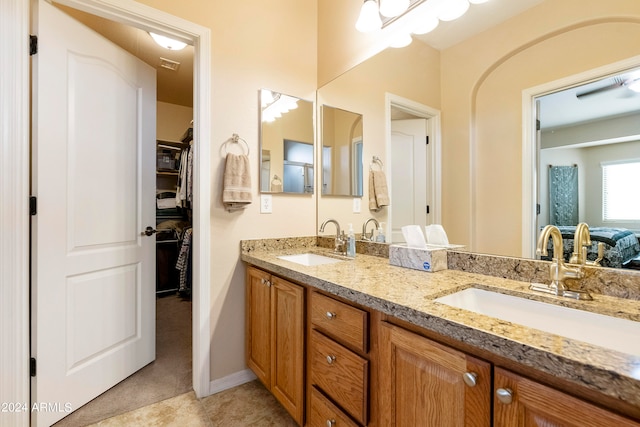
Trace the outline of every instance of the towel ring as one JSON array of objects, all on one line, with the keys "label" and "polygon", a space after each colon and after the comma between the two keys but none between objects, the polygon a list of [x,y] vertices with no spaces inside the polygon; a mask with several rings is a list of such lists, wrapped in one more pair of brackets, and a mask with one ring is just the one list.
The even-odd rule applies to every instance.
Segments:
[{"label": "towel ring", "polygon": [[373,156],[372,160],[370,164],[370,170],[373,170],[374,165],[380,166],[379,167],[382,172],[384,169],[384,165],[381,159],[377,156]]},{"label": "towel ring", "polygon": [[246,155],[249,155],[250,151],[249,145],[248,144],[243,138],[239,137],[239,135],[234,133],[231,138],[224,142],[222,146],[223,156],[227,157],[226,156],[227,154],[227,150],[226,148],[228,143],[232,143],[237,144],[240,142],[244,143],[244,145],[246,148]]}]

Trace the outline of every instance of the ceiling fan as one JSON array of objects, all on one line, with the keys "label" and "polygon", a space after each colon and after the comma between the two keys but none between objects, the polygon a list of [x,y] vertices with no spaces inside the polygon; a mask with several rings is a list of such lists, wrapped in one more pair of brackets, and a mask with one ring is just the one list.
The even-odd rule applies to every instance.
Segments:
[{"label": "ceiling fan", "polygon": [[640,93],[640,77],[635,77],[617,76],[610,79],[612,81],[610,84],[582,92],[576,93],[576,97],[579,99],[621,88],[625,88],[636,93]]}]

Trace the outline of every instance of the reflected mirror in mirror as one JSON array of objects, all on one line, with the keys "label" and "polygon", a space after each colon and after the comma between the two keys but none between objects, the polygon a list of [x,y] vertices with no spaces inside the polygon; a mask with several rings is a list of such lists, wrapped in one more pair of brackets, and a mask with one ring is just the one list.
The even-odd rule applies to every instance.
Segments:
[{"label": "reflected mirror in mirror", "polygon": [[321,108],[322,126],[322,195],[339,196],[362,197],[363,193],[363,163],[362,159],[363,147],[363,116],[360,114],[328,106],[323,104]]},{"label": "reflected mirror in mirror", "polygon": [[260,167],[260,193],[312,194],[314,190],[314,147],[313,102],[269,90],[263,89],[260,92],[260,102],[261,106],[260,115],[261,124],[260,141],[261,150]]}]

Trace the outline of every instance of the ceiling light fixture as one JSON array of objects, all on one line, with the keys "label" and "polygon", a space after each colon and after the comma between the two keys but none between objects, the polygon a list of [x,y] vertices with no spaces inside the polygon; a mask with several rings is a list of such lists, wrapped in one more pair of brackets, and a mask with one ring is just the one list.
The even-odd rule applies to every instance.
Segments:
[{"label": "ceiling light fixture", "polygon": [[175,40],[165,36],[150,32],[149,34],[158,45],[164,48],[171,50],[182,50],[187,44],[183,42]]},{"label": "ceiling light fixture", "polygon": [[443,8],[437,17],[442,21],[452,21],[459,18],[466,13],[470,6],[468,0],[449,0]]}]

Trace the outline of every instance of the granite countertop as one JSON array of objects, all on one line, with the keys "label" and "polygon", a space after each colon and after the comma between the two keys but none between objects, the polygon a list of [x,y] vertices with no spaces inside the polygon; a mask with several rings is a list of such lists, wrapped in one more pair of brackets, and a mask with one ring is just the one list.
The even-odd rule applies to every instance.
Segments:
[{"label": "granite countertop", "polygon": [[387,259],[375,256],[358,254],[355,259],[333,264],[306,266],[276,258],[281,255],[309,252],[332,255],[332,251],[317,246],[275,248],[243,247],[242,260],[278,275],[310,286],[487,351],[521,364],[528,366],[628,403],[640,409],[640,355],[629,355],[494,318],[434,302],[438,297],[470,287],[477,287],[599,313],[640,321],[640,301],[593,294],[594,301],[577,301],[528,291],[529,283],[451,269],[430,273],[390,265]]}]

